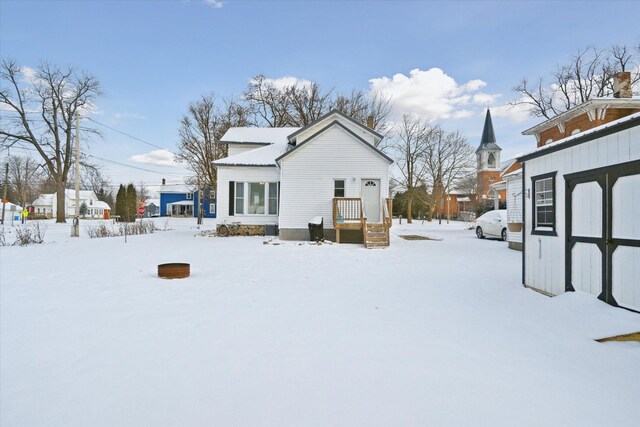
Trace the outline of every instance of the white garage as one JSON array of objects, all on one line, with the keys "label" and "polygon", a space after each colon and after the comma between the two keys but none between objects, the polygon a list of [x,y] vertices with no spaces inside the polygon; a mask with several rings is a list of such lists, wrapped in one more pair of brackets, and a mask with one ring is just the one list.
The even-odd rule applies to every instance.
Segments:
[{"label": "white garage", "polygon": [[524,164],[522,181],[524,226],[523,231],[523,284],[551,295],[556,295],[568,291],[579,291],[591,293],[607,303],[640,312],[640,113],[635,113],[541,147],[519,159]]}]

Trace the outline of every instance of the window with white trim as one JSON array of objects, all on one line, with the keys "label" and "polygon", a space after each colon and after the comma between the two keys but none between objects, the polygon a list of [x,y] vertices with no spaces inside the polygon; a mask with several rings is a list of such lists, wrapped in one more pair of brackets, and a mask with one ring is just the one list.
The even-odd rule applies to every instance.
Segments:
[{"label": "window with white trim", "polygon": [[209,214],[213,215],[214,213],[215,215],[215,210],[216,208],[215,203],[211,202],[209,205]]},{"label": "window with white trim", "polygon": [[269,215],[277,215],[278,211],[278,184],[274,182],[268,184],[268,211]]},{"label": "window with white trim", "polygon": [[239,215],[245,214],[244,213],[244,182],[235,182],[235,213]]},{"label": "window with white trim", "polygon": [[235,215],[278,215],[278,182],[235,182]]},{"label": "window with white trim", "polygon": [[191,200],[193,198],[193,194],[191,193],[187,193],[186,195],[186,199],[189,200]]}]

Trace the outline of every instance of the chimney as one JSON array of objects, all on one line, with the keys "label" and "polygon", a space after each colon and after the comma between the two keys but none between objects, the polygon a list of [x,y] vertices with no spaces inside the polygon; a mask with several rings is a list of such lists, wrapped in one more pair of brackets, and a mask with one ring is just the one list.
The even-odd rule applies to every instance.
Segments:
[{"label": "chimney", "polygon": [[374,129],[374,117],[371,115],[370,114],[367,118],[367,127],[371,129]]},{"label": "chimney", "polygon": [[614,90],[613,96],[616,98],[632,98],[631,79],[631,72],[618,72],[614,74],[613,82]]},{"label": "chimney", "polygon": [[166,183],[165,178],[162,178],[162,185],[165,185]]}]

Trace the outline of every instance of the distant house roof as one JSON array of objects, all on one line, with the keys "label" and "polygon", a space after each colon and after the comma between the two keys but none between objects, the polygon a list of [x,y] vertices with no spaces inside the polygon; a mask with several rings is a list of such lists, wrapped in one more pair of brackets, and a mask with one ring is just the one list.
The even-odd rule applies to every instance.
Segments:
[{"label": "distant house roof", "polygon": [[158,192],[162,194],[163,193],[176,193],[183,194],[192,193],[193,191],[183,184],[166,184],[161,186],[160,187],[158,191]]},{"label": "distant house roof", "polygon": [[557,115],[522,132],[523,135],[535,135],[559,123],[563,123],[575,117],[598,108],[640,108],[640,97],[626,98],[601,97],[599,98],[594,98]]},{"label": "distant house roof", "polygon": [[154,198],[150,198],[150,199],[145,200],[144,204],[146,205],[144,206],[148,206],[152,204],[159,207],[160,203],[159,199]]},{"label": "distant house roof", "polygon": [[109,210],[111,209],[109,205],[105,202],[101,201],[98,200],[98,201],[93,202],[92,208],[100,208],[104,209]]},{"label": "distant house roof", "polygon": [[299,127],[294,127],[266,128],[262,127],[232,127],[226,132],[220,140],[220,142],[230,144],[260,144],[264,145],[277,143],[287,141],[287,137],[300,129]]},{"label": "distant house roof", "polygon": [[582,142],[586,142],[599,137],[604,133],[610,132],[615,132],[625,127],[631,127],[640,125],[640,112],[632,114],[587,130],[550,143],[542,146],[533,151],[518,157],[518,161],[523,162],[538,157],[566,148],[576,145]]},{"label": "distant house roof", "polygon": [[52,206],[53,204],[53,200],[54,194],[41,194],[37,199],[33,201],[32,205],[35,206]]}]

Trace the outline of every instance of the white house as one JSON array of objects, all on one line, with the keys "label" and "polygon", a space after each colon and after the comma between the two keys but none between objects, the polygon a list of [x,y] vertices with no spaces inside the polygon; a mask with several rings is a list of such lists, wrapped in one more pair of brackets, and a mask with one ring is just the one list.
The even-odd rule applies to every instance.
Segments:
[{"label": "white house", "polygon": [[[523,195],[523,284],[551,295],[557,295],[567,291],[581,291],[591,293],[606,302],[640,312],[640,99],[632,97],[629,89],[627,99],[607,98],[590,101],[524,132],[538,136],[539,147],[534,151],[519,158],[523,165],[522,181]],[[558,134],[558,129],[563,131],[555,140],[553,134]]]},{"label": "white house", "polygon": [[235,232],[245,234],[260,234],[278,229],[281,240],[305,240],[309,238],[308,224],[313,217],[322,216],[325,237],[341,239],[364,239],[367,246],[388,245],[388,229],[390,225],[389,166],[393,160],[376,148],[383,136],[337,111],[332,111],[304,128],[232,128],[220,140],[229,146],[229,157],[214,162],[218,169],[218,224],[240,223]]},{"label": "white house", "polygon": [[[111,209],[108,204],[102,201],[98,200],[94,192],[89,190],[81,190],[79,194],[80,196],[80,207],[84,203],[87,208],[87,213],[85,217],[98,219],[109,218]],[[49,218],[57,216],[57,193],[52,194],[41,194],[32,204],[34,211],[35,217],[43,216]],[[71,189],[65,190],[65,205],[66,217],[75,217],[75,190]]]}]

